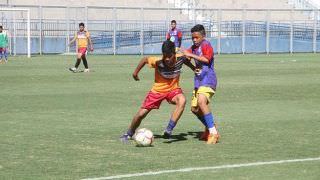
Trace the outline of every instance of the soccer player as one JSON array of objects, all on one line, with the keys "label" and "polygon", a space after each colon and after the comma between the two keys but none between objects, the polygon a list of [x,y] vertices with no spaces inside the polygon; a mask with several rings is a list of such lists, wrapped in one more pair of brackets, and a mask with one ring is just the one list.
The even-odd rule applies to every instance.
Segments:
[{"label": "soccer player", "polygon": [[176,49],[177,52],[180,49],[182,41],[182,33],[176,26],[177,24],[175,20],[172,20],[171,23],[171,30],[170,28],[166,35],[166,39],[171,41],[174,42]]},{"label": "soccer player", "polygon": [[159,109],[161,103],[164,99],[169,103],[175,105],[175,108],[171,116],[167,127],[164,132],[163,137],[166,138],[170,138],[172,132],[183,112],[185,107],[186,100],[184,95],[179,85],[179,81],[181,69],[183,64],[187,65],[189,67],[193,70],[195,68],[189,60],[183,56],[176,54],[175,50],[175,46],[173,42],[168,40],[163,43],[162,48],[162,57],[146,57],[142,58],[135,70],[133,74],[133,78],[137,81],[139,81],[138,75],[141,69],[147,64],[148,64],[150,68],[154,68],[155,74],[155,82],[151,90],[147,94],[142,105],[136,114],[133,118],[131,123],[126,133],[120,137],[122,142],[126,142],[134,136],[135,131],[139,126],[141,122],[147,115],[152,109]]},{"label": "soccer player", "polygon": [[7,51],[8,43],[8,36],[6,32],[4,31],[3,30],[3,26],[0,26],[0,62],[1,64],[4,56],[6,64],[8,61],[8,55]]},{"label": "soccer player", "polygon": [[76,40],[77,49],[78,47],[77,56],[77,60],[75,65],[76,66],[68,69],[73,72],[78,72],[78,68],[81,62],[81,58],[85,67],[84,72],[89,72],[88,63],[86,57],[87,52],[88,44],[90,45],[90,51],[93,51],[93,45],[91,39],[90,34],[86,29],[85,31],[85,27],[84,23],[79,23],[79,31],[75,33],[75,34],[74,38],[70,41],[69,46],[71,46]]},{"label": "soccer player", "polygon": [[216,128],[214,121],[214,117],[210,109],[209,104],[212,97],[215,93],[217,82],[216,74],[214,68],[214,57],[213,48],[210,43],[210,42],[205,39],[206,32],[204,26],[198,24],[191,29],[192,37],[193,44],[190,49],[183,51],[183,54],[188,57],[194,59],[196,68],[195,72],[194,83],[194,88],[191,107],[191,110],[205,126],[205,131],[202,135],[200,139],[207,140],[207,144],[216,144],[220,136]]}]

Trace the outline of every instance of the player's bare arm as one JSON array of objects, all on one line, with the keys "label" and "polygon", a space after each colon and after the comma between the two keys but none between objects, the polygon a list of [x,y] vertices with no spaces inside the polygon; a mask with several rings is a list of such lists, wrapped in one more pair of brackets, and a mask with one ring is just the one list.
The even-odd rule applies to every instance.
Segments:
[{"label": "player's bare arm", "polygon": [[199,56],[195,54],[188,52],[190,51],[185,50],[181,52],[183,53],[183,54],[188,57],[191,58],[197,59],[197,60],[205,63],[209,63],[210,62],[207,58],[203,56]]},{"label": "player's bare arm", "polygon": [[94,50],[93,45],[93,43],[90,36],[89,35],[88,40],[90,47],[90,51],[93,51]]},{"label": "player's bare arm", "polygon": [[195,66],[191,63],[190,59],[188,59],[184,61],[184,64],[189,67],[192,71],[195,71],[196,70]]},{"label": "player's bare arm", "polygon": [[138,81],[140,80],[138,76],[138,75],[140,71],[145,65],[146,63],[147,65],[148,57],[145,57],[141,59],[135,70],[132,75],[134,79],[134,80]]},{"label": "player's bare arm", "polygon": [[69,42],[69,46],[71,46],[76,40],[76,36],[74,36],[74,38]]}]

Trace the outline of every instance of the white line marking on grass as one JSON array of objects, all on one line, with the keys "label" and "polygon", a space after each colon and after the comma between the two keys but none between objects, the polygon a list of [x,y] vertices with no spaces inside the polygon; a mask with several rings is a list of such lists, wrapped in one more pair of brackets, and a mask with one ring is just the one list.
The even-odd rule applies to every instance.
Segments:
[{"label": "white line marking on grass", "polygon": [[111,176],[94,178],[88,178],[82,180],[103,180],[114,179],[127,178],[143,176],[155,175],[172,173],[179,172],[187,172],[205,170],[227,169],[255,166],[269,165],[276,164],[292,163],[297,162],[316,161],[320,161],[320,156],[316,158],[297,159],[287,160],[272,161],[262,162],[247,163],[241,164],[221,165],[221,166],[201,167],[185,168],[181,169],[169,170],[158,171],[152,172],[153,171],[148,172],[131,174],[127,174]]}]

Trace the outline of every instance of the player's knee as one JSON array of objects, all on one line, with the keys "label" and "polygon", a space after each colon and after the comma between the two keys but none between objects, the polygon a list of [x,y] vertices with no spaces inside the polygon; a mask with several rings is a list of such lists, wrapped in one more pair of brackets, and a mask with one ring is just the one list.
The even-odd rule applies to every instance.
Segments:
[{"label": "player's knee", "polygon": [[195,107],[191,107],[191,112],[196,115],[198,113],[199,109]]},{"label": "player's knee", "polygon": [[186,104],[186,98],[183,96],[182,96],[178,98],[178,102],[177,105],[182,108],[184,108]]},{"label": "player's knee", "polygon": [[138,115],[139,118],[143,118],[147,115],[143,112],[139,112]]}]

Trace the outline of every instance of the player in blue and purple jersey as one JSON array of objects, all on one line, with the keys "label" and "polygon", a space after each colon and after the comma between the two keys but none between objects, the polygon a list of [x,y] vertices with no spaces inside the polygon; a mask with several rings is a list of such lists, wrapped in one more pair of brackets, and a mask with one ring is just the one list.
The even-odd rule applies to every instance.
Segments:
[{"label": "player in blue and purple jersey", "polygon": [[166,35],[166,39],[171,41],[174,42],[176,50],[177,52],[181,46],[182,40],[182,32],[176,27],[176,23],[177,24],[175,20],[172,20],[171,23],[171,30],[170,28]]},{"label": "player in blue and purple jersey", "polygon": [[211,99],[215,92],[217,85],[217,79],[216,74],[214,68],[214,55],[213,48],[210,43],[205,38],[206,33],[203,25],[198,24],[191,29],[192,37],[193,44],[190,49],[183,51],[184,55],[190,58],[194,59],[196,66],[196,71],[194,79],[194,88],[192,102],[191,106],[191,110],[205,126],[205,131],[201,137],[201,139],[206,140],[208,144],[216,144],[220,136],[216,128],[214,121],[214,117],[210,109],[209,104]]}]

